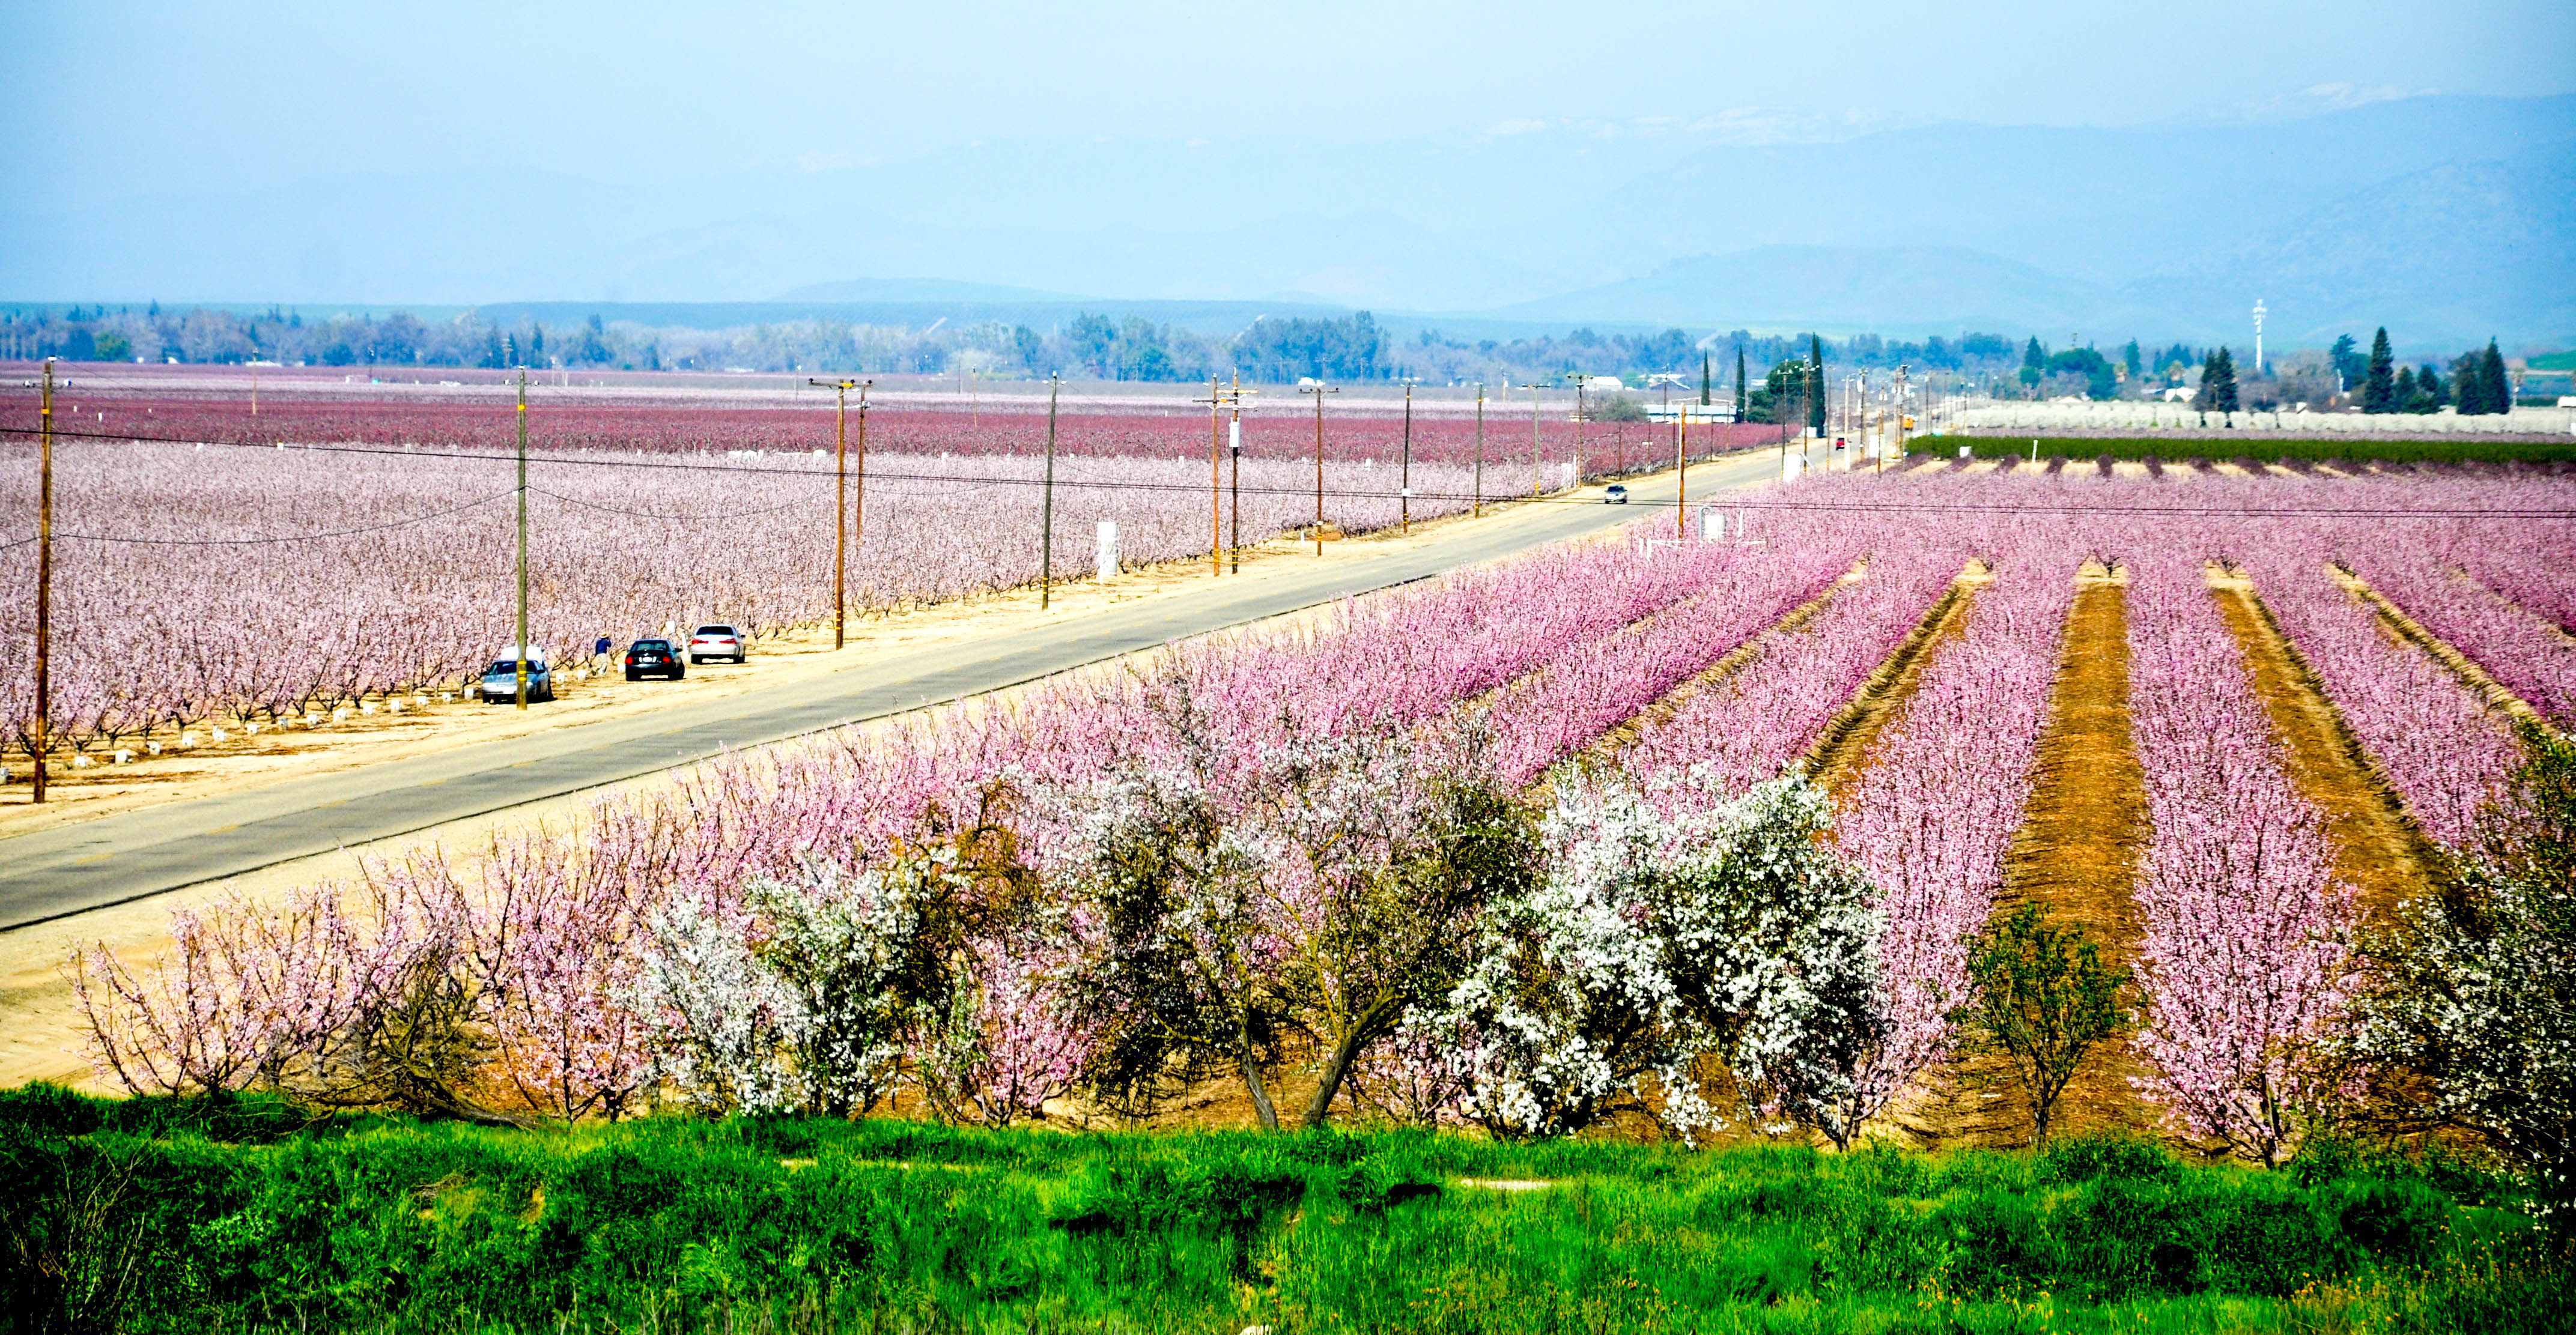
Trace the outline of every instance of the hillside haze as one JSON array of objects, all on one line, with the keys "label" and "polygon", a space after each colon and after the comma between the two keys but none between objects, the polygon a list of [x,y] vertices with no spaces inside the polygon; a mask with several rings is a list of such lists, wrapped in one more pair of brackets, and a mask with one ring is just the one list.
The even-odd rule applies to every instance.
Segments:
[{"label": "hillside haze", "polygon": [[1203,299],[1579,323],[1938,332],[1975,327],[2199,339],[2242,338],[2257,296],[2284,344],[2383,323],[2425,342],[2565,340],[2576,320],[2576,98],[2416,96],[2293,119],[2102,128],[1930,124],[1836,139],[1596,122],[1370,140],[989,140],[967,146],[825,154],[794,170],[745,171],[658,182],[610,181],[567,170],[475,169],[316,176],[244,191],[187,190],[62,205],[21,193],[0,212],[0,293],[27,300],[482,304],[499,301],[972,303]]}]

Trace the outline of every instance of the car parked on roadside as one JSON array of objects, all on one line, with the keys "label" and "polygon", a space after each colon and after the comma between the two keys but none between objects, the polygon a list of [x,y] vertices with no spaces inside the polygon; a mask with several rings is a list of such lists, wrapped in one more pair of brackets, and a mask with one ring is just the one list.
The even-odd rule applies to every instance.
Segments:
[{"label": "car parked on roadside", "polygon": [[[497,660],[488,667],[477,683],[477,693],[485,703],[515,702],[518,697],[519,659],[511,657]],[[532,655],[527,661],[527,699],[533,702],[552,701],[555,697],[554,682],[549,665],[540,657]]]},{"label": "car parked on roadside", "polygon": [[736,663],[746,662],[747,640],[733,625],[708,624],[697,627],[689,640],[688,655],[690,663],[702,663],[710,658],[724,658]]},{"label": "car parked on roadside", "polygon": [[659,638],[641,638],[630,643],[623,659],[625,680],[635,681],[649,675],[666,677],[674,681],[684,679],[686,666],[679,651],[667,640]]}]

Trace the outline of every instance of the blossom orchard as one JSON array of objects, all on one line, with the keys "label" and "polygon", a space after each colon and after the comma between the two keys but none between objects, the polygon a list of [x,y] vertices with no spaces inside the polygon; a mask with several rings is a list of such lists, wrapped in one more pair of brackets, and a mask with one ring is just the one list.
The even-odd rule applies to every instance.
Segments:
[{"label": "blossom orchard", "polygon": [[1856,778],[1841,795],[1843,812],[1836,834],[1844,850],[1875,884],[1885,928],[1878,945],[1877,1035],[1824,1115],[1826,1129],[1845,1142],[1927,1067],[1948,1055],[1951,1012],[1967,1002],[1967,952],[1993,910],[2006,854],[2034,787],[2038,744],[2062,647],[2080,551],[2066,534],[2021,528],[2003,534],[1989,557],[1993,581],[1973,594],[1958,638],[1935,649],[1911,694],[1869,745]]},{"label": "blossom orchard", "polygon": [[[1907,475],[1810,483],[1753,498],[1749,541],[1648,545],[1645,527],[1165,649],[1137,662],[701,766],[666,789],[602,799],[569,827],[529,831],[479,855],[420,850],[277,911],[226,903],[182,920],[173,955],[139,970],[92,951],[81,964],[101,1062],[137,1089],[284,1085],[351,1099],[399,1085],[418,1103],[503,1088],[510,1115],[616,1115],[666,1096],[717,1109],[860,1110],[907,1088],[950,1117],[998,1122],[1091,1106],[1150,1107],[1169,1072],[1240,1078],[1265,1110],[1283,1066],[1317,1072],[1315,1117],[1340,1082],[1386,1112],[1519,1134],[1576,1130],[1632,1110],[1692,1136],[1723,1122],[1803,1123],[1848,1143],[1949,1051],[1949,1019],[2028,801],[2079,568],[2088,558],[2130,572],[2133,713],[2154,839],[2140,880],[2150,1097],[2187,1133],[2276,1157],[2311,1086],[2290,1056],[2331,1027],[2344,997],[2349,894],[2331,882],[2315,810],[2292,787],[2202,565],[2234,559],[2431,837],[2459,839],[2513,742],[2422,650],[2382,635],[2325,564],[2351,541],[2325,483]],[[1966,600],[1833,795],[1804,773],[1819,739],[1947,595]],[[432,1002],[456,1019],[450,1063],[481,1074],[440,1085],[395,1039]],[[1687,682],[1691,694],[1622,748],[1597,749],[1604,734]],[[2437,507],[2479,492],[2438,479],[2368,493]],[[2182,486],[2248,513],[2163,516]]]},{"label": "blossom orchard", "polygon": [[[50,745],[80,751],[326,717],[338,708],[454,689],[515,637],[514,471],[510,460],[79,442],[58,446]],[[530,466],[531,637],[561,663],[582,663],[596,637],[622,640],[723,620],[763,637],[818,622],[832,611],[834,476],[828,461],[803,456],[690,464],[638,455],[556,454]],[[1040,462],[1018,454],[949,459],[878,453],[855,524],[849,593],[859,609],[879,610],[1022,585],[1040,574]],[[1091,566],[1098,520],[1117,520],[1124,557],[1148,563],[1205,554],[1209,541],[1204,460],[1107,456],[1060,463],[1055,492],[1055,570]],[[1257,460],[1243,466],[1243,539],[1260,542],[1312,518],[1313,472],[1290,461]],[[12,599],[0,611],[0,748],[24,749],[33,738],[32,608]],[[1350,532],[1393,525],[1400,503],[1392,471],[1374,463],[1329,465],[1327,513]],[[1466,510],[1470,478],[1454,465],[1416,467],[1416,516]],[[31,465],[0,471],[0,509],[33,510]],[[0,548],[0,579],[33,583],[33,544]],[[1527,470],[1488,481],[1528,486]]]},{"label": "blossom orchard", "polygon": [[2135,893],[2144,927],[2139,953],[2146,972],[2147,1015],[2135,1042],[2152,1067],[2142,1089],[2179,1131],[2275,1163],[2295,1144],[2296,1115],[2324,1094],[2304,1056],[2331,1033],[2350,987],[2353,891],[2334,877],[2323,814],[2288,778],[2287,758],[2244,666],[2243,654],[2196,563],[2162,555],[2131,566],[2127,596],[2132,734],[2146,789],[2152,835]]}]

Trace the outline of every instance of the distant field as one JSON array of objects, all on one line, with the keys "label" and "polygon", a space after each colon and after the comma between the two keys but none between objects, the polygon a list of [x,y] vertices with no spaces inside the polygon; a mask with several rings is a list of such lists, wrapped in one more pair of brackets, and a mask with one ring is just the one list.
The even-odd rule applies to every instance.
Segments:
[{"label": "distant field", "polygon": [[[2249,457],[2264,461],[2285,460],[2320,462],[2340,459],[2409,462],[2576,462],[2576,440],[2423,439],[2419,440],[2276,438],[2249,434],[2241,439],[2167,436],[2157,438],[2035,437],[2041,461],[2059,455],[2075,460],[2108,456],[2120,460],[2208,458],[2215,460]],[[1968,446],[1976,457],[2030,456],[2034,436],[1982,437],[1944,435],[1917,440],[1916,451],[1950,455],[1960,446]]]}]

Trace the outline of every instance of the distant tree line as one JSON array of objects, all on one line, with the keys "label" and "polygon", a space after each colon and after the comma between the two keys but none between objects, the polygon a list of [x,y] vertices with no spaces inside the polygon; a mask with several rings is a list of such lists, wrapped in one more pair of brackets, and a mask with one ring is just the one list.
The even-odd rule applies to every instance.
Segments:
[{"label": "distant tree line", "polygon": [[1681,329],[1604,335],[1590,328],[1503,341],[1458,339],[1432,329],[1398,340],[1368,311],[1341,318],[1262,318],[1230,338],[1138,318],[1083,314],[1052,331],[992,322],[921,330],[811,319],[706,331],[605,322],[598,314],[570,328],[491,324],[472,311],[452,321],[425,321],[409,313],[335,315],[309,320],[289,310],[167,309],[155,305],[21,308],[0,316],[0,358],[241,364],[254,362],[359,368],[446,367],[979,374],[1000,378],[1066,376],[1117,381],[1184,382],[1237,373],[1256,381],[1287,382],[1306,377],[1348,382],[1418,378],[1429,383],[1562,384],[1570,377],[1619,376],[1633,386],[1650,373],[1682,374],[1681,393],[1727,402],[1734,387],[1719,370],[1735,360],[1773,368],[1751,395],[1764,414],[1775,398],[1807,400],[1804,376],[1830,366],[1832,376],[1909,365],[1921,377],[1988,378],[2007,367],[2014,345],[2005,335],[1982,333],[1906,342],[1865,334],[1842,340],[1733,331],[1700,339]]},{"label": "distant tree line", "polygon": [[2379,328],[2366,355],[2349,335],[2339,339],[2331,351],[2340,378],[2356,392],[2363,412],[2431,414],[2448,405],[2461,415],[2499,414],[2511,409],[2513,392],[2501,354],[2493,339],[2483,351],[2473,350],[2451,360],[2448,378],[2430,361],[2419,367],[2397,367],[2386,328]]},{"label": "distant tree line", "polygon": [[[705,331],[604,322],[598,314],[567,328],[493,325],[472,311],[451,321],[426,321],[406,312],[307,319],[289,310],[144,307],[21,307],[0,315],[0,358],[301,365],[361,368],[432,367],[971,374],[1000,378],[1068,377],[1137,382],[1185,382],[1238,373],[1254,381],[1387,381],[1410,376],[1431,384],[1560,385],[1572,377],[1682,375],[1677,392],[1716,404],[1743,390],[1750,420],[1795,420],[1785,404],[1813,417],[1854,371],[1883,377],[1902,364],[1926,387],[2035,399],[2149,397],[2168,393],[2256,408],[2355,406],[2373,412],[2503,413],[2514,393],[2496,343],[2438,364],[2397,367],[2384,328],[2365,352],[2348,336],[2326,351],[2286,353],[2250,374],[2237,367],[2228,348],[2146,350],[2133,339],[2113,355],[2077,342],[2053,350],[2040,339],[1971,332],[1927,339],[1758,335],[1743,329],[1698,338],[1681,329],[1604,335],[1588,327],[1506,341],[1456,338],[1432,328],[1399,340],[1367,311],[1340,318],[1260,318],[1230,338],[1133,317],[1082,314],[1053,331],[997,322],[915,329],[810,319]],[[1642,412],[1642,405],[1605,401],[1604,412]]]}]

